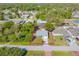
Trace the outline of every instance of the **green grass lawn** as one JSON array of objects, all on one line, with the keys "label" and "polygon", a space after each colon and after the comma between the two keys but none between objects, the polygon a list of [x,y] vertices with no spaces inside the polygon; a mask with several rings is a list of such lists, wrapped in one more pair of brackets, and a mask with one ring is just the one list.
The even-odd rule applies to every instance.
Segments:
[{"label": "green grass lawn", "polygon": [[60,46],[67,46],[67,41],[61,36],[56,36],[54,37],[52,38],[54,39],[49,39],[49,45]]},{"label": "green grass lawn", "polygon": [[43,51],[28,51],[26,55],[27,56],[44,56],[45,54],[45,52]]},{"label": "green grass lawn", "polygon": [[34,39],[31,43],[31,45],[38,45],[36,46],[40,45],[43,45],[44,41],[43,43],[43,39],[39,38]]},{"label": "green grass lawn", "polygon": [[30,45],[30,42],[12,42],[9,44],[14,45]]},{"label": "green grass lawn", "polygon": [[73,56],[72,52],[70,51],[52,51],[52,55],[55,56]]}]

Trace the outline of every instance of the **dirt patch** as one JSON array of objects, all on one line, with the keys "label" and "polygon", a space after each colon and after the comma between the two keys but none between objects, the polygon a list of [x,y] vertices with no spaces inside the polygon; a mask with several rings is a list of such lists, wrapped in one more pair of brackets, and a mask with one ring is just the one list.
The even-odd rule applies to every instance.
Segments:
[{"label": "dirt patch", "polygon": [[79,51],[73,51],[73,55],[75,56],[79,56]]},{"label": "dirt patch", "polygon": [[52,55],[51,51],[45,51],[45,56],[52,56]]}]

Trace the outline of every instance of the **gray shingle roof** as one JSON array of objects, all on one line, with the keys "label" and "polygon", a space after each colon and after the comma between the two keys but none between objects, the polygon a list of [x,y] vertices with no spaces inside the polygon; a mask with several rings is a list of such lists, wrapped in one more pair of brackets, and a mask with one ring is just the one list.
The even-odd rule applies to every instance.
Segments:
[{"label": "gray shingle roof", "polygon": [[72,13],[72,17],[79,18],[79,11],[73,11]]},{"label": "gray shingle roof", "polygon": [[78,36],[79,34],[79,28],[77,27],[75,28],[68,28],[68,29],[72,34],[74,36]]},{"label": "gray shingle roof", "polygon": [[53,33],[58,34],[62,34],[64,36],[69,36],[68,32],[62,27],[60,27],[56,28],[53,32]]}]

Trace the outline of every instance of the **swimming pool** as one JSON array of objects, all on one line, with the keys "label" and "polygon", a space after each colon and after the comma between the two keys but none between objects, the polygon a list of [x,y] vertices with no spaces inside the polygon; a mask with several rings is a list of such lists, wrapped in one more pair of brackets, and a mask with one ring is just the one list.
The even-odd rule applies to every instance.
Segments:
[{"label": "swimming pool", "polygon": [[73,21],[75,24],[79,24],[79,20],[75,20]]}]

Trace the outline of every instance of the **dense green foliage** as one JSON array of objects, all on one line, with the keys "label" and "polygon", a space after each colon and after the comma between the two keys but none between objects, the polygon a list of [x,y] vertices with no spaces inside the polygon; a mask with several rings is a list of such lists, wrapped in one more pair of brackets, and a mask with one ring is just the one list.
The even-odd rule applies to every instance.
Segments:
[{"label": "dense green foliage", "polygon": [[47,16],[46,18],[46,14],[42,13],[38,13],[36,16],[37,19],[46,20]]},{"label": "dense green foliage", "polygon": [[55,24],[53,23],[49,23],[49,22],[45,24],[45,26],[46,30],[50,31],[50,32],[54,30],[55,28]]},{"label": "dense green foliage", "polygon": [[22,24],[16,24],[16,25],[12,23],[8,22],[6,23],[4,23],[3,26],[4,27],[1,32],[0,34],[1,36],[0,37],[0,41],[3,42],[7,42],[12,41],[17,42],[21,41],[20,42],[24,41],[28,41],[28,42],[32,40],[32,32],[34,31],[34,27],[32,23]]},{"label": "dense green foliage", "polygon": [[1,47],[0,50],[0,56],[23,56],[28,52],[26,50],[18,48],[11,48],[5,47]]},{"label": "dense green foliage", "polygon": [[[18,13],[19,10],[24,10],[24,11],[27,10],[27,11],[30,11],[30,10],[36,10],[40,13],[37,14],[37,18],[46,19],[46,18],[50,20],[55,20],[55,19],[68,19],[68,18],[71,18],[72,11],[75,9],[79,10],[79,4],[0,4],[0,7],[1,9],[0,10],[5,10],[6,8],[12,11],[9,13],[11,18],[16,18],[16,17],[19,17],[19,14]],[[11,14],[11,12],[16,14],[14,15]],[[12,15],[12,16],[11,15]]]},{"label": "dense green foliage", "polygon": [[6,22],[2,25],[6,28],[10,28],[14,23],[12,22]]}]

